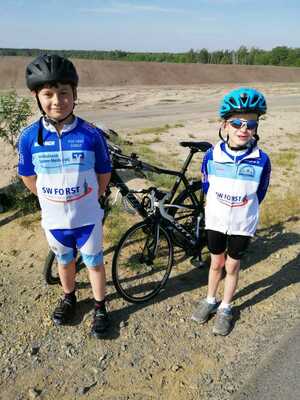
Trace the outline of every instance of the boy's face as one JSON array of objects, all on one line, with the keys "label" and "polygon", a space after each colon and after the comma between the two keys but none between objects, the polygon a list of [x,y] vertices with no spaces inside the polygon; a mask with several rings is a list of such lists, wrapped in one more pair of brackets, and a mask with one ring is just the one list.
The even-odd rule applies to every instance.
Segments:
[{"label": "boy's face", "polygon": [[49,118],[52,118],[56,120],[61,120],[67,117],[73,110],[74,102],[76,99],[76,91],[73,92],[73,87],[69,84],[61,84],[59,83],[55,86],[46,86],[39,90],[37,94],[39,100],[42,108]]},{"label": "boy's face", "polygon": [[253,137],[256,132],[258,120],[258,115],[254,113],[239,113],[231,116],[228,120],[224,121],[224,129],[229,139],[229,145],[233,147],[237,147],[246,145]]}]

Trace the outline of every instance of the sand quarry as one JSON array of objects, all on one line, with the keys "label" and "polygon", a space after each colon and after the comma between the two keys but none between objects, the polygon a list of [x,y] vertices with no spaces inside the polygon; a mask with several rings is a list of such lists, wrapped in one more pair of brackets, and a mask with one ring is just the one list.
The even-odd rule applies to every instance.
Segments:
[{"label": "sand quarry", "polygon": [[[186,263],[177,265],[165,290],[154,301],[138,307],[129,304],[118,297],[112,284],[108,283],[108,296],[113,325],[110,338],[96,342],[88,337],[92,308],[91,291],[85,275],[79,277],[79,304],[78,319],[74,325],[59,329],[52,326],[50,316],[60,294],[60,287],[46,286],[40,273],[48,250],[40,226],[39,213],[13,218],[13,212],[0,214],[0,318],[1,322],[0,337],[0,399],[73,399],[77,398],[98,399],[197,399],[224,400],[238,396],[246,381],[288,330],[299,320],[300,278],[299,259],[300,239],[299,202],[295,201],[300,195],[299,163],[300,137],[299,119],[300,103],[300,69],[263,67],[185,65],[82,61],[74,60],[82,77],[76,113],[89,120],[116,130],[123,138],[132,141],[132,151],[136,151],[134,143],[149,142],[148,146],[164,160],[171,155],[181,162],[186,153],[177,143],[182,140],[203,140],[216,143],[219,124],[217,113],[220,99],[228,90],[238,86],[253,86],[265,93],[268,104],[268,114],[260,122],[261,147],[270,154],[273,167],[270,193],[262,207],[272,216],[269,224],[261,227],[244,262],[238,291],[234,302],[237,318],[234,329],[227,338],[217,338],[212,335],[213,320],[202,326],[195,325],[190,319],[191,312],[198,299],[206,294],[207,269],[197,270]],[[23,83],[24,67],[30,59],[1,57],[0,62],[0,84],[2,90],[15,89],[22,95],[28,95]],[[0,183],[2,189],[9,185],[16,172],[17,155],[2,141],[2,149]],[[151,133],[140,133],[147,128],[160,128],[159,141],[151,140]],[[105,259],[109,282],[111,254]],[[109,246],[109,232],[106,231],[106,246]],[[281,154],[288,155],[286,163],[282,161]]]}]

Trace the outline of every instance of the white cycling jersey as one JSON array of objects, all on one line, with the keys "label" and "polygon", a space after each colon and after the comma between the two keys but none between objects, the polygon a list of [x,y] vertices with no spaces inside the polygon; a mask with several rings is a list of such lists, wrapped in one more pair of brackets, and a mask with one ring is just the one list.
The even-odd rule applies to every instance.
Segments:
[{"label": "white cycling jersey", "polygon": [[23,130],[20,136],[18,145],[19,149],[19,158],[18,171],[20,176],[30,176],[37,175],[37,191],[42,213],[42,227],[48,229],[63,228],[61,229],[74,228],[96,223],[102,219],[103,212],[98,204],[98,185],[97,174],[103,174],[111,171],[111,166],[109,154],[106,142],[101,130],[76,116],[72,124],[65,125],[60,135],[54,127],[42,120],[43,128],[43,145],[39,145],[37,141],[39,121],[35,122]]},{"label": "white cycling jersey", "polygon": [[202,166],[203,182],[203,190],[207,195],[206,199],[205,216],[206,229],[213,230],[232,235],[237,235],[254,236],[259,218],[259,205],[266,193],[269,183],[271,168],[269,156],[257,147],[251,148],[240,154],[233,155],[228,149],[224,142],[219,142],[215,147],[208,150],[204,157]]}]

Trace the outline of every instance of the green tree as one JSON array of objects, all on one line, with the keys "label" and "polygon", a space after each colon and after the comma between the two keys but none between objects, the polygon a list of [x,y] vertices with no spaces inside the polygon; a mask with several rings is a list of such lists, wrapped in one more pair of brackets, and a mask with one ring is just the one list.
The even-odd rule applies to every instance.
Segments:
[{"label": "green tree", "polygon": [[286,65],[286,61],[289,55],[289,51],[287,47],[285,46],[280,46],[273,48],[271,51],[270,64],[275,65]]},{"label": "green tree", "polygon": [[205,48],[203,48],[199,51],[198,56],[198,62],[206,64],[207,62],[208,64],[209,58],[209,53],[207,49]]},{"label": "green tree", "polygon": [[27,125],[28,119],[32,114],[31,106],[29,99],[23,97],[19,97],[15,91],[13,91],[6,94],[0,96],[0,137],[4,139],[7,142],[15,149],[18,136],[21,129]]}]

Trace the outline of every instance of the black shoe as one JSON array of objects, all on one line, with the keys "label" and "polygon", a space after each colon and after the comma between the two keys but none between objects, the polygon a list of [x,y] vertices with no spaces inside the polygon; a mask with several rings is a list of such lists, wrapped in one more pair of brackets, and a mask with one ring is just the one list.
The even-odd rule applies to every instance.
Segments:
[{"label": "black shoe", "polygon": [[58,305],[55,309],[52,316],[52,319],[55,325],[63,325],[68,323],[74,318],[76,309],[76,300],[71,300],[66,298],[62,298],[64,299],[61,299]]},{"label": "black shoe", "polygon": [[99,338],[103,337],[109,328],[110,322],[108,314],[105,308],[100,308],[102,309],[95,309],[94,314],[92,326],[91,333],[94,337]]}]

